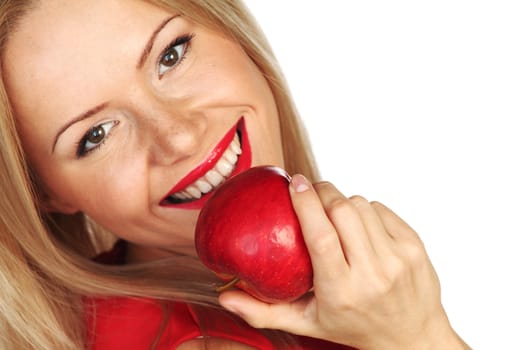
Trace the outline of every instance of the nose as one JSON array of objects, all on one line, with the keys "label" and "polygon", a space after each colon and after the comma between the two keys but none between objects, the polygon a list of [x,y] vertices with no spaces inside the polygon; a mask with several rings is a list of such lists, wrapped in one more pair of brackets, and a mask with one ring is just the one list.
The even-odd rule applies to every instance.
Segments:
[{"label": "nose", "polygon": [[148,81],[141,80],[130,83],[126,101],[129,101],[132,111],[136,115],[137,131],[143,134],[138,136],[143,141],[147,151],[148,162],[155,165],[170,165],[176,162],[190,157],[199,151],[199,145],[206,131],[207,124],[205,115],[195,106],[190,97],[173,98],[160,93],[151,86]]},{"label": "nose", "polygon": [[198,150],[199,141],[202,137],[204,128],[202,120],[196,116],[180,116],[173,113],[158,113],[154,116],[146,119],[148,133],[150,137],[149,157],[151,162],[160,165],[170,165],[178,161],[194,155]]}]

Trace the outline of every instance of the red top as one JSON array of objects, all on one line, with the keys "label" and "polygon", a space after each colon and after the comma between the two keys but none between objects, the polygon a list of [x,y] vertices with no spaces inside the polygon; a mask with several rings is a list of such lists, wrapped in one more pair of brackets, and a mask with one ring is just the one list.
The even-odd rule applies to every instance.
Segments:
[{"label": "red top", "polygon": [[[197,315],[188,304],[180,302],[161,302],[152,299],[119,297],[85,299],[86,303],[88,327],[88,339],[92,350],[107,350],[118,349],[135,350],[151,349],[155,343],[154,349],[161,350],[175,349],[184,342],[202,336],[204,332],[200,329]],[[206,313],[206,336],[217,337],[228,339],[249,345],[259,350],[276,350],[275,346],[257,330],[240,320],[236,321],[218,310],[208,309]],[[310,350],[319,349],[336,350],[351,349],[344,346],[306,337],[298,337],[300,345],[297,349]],[[98,256],[96,260],[105,263],[119,264],[123,261],[125,250],[125,243],[117,243],[112,251]]]}]

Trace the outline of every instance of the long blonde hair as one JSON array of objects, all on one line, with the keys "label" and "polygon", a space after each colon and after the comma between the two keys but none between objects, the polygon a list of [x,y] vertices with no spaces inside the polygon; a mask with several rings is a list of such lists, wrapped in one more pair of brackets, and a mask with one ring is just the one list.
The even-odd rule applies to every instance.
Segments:
[{"label": "long blonde hair", "polygon": [[[86,347],[82,295],[139,296],[181,300],[195,304],[216,305],[216,296],[210,287],[215,278],[194,259],[182,257],[186,263],[156,262],[145,265],[115,267],[97,264],[90,259],[106,248],[115,239],[82,214],[68,215],[42,213],[38,207],[39,189],[37,176],[26,162],[16,128],[16,124],[2,78],[0,81],[0,192],[0,304],[0,349],[80,349]],[[301,172],[315,181],[318,175],[306,137],[284,79],[268,43],[247,9],[239,0],[152,0],[151,2],[177,12],[202,25],[223,32],[239,43],[265,76],[273,93],[279,112],[286,170],[291,173]],[[21,16],[34,5],[34,1],[0,0],[0,55]]]}]

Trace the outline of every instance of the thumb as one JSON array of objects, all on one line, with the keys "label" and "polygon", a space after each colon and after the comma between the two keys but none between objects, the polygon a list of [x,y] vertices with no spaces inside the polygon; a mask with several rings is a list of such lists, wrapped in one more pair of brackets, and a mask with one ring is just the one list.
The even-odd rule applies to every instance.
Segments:
[{"label": "thumb", "polygon": [[250,325],[255,328],[260,328],[277,329],[300,335],[306,335],[311,325],[305,317],[304,319],[305,312],[304,311],[311,296],[306,296],[292,303],[280,303],[270,304],[259,300],[242,291],[233,290],[223,292],[219,297],[219,303],[227,310],[237,315],[243,319]]}]

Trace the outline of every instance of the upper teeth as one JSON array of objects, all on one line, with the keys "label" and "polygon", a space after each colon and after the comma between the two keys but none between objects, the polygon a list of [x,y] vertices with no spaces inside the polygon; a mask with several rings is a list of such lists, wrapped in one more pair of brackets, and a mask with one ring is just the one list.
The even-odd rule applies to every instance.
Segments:
[{"label": "upper teeth", "polygon": [[188,200],[199,199],[202,195],[211,191],[225,180],[229,176],[230,176],[238,160],[238,158],[242,151],[241,150],[239,136],[235,133],[235,137],[213,168],[204,175],[183,190],[170,195],[177,199]]}]

